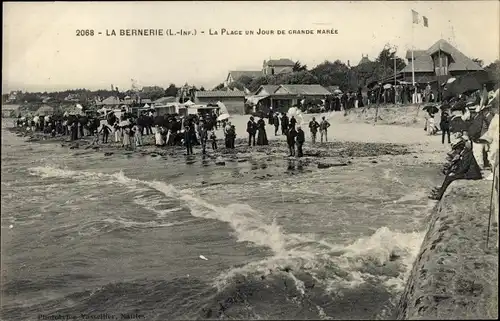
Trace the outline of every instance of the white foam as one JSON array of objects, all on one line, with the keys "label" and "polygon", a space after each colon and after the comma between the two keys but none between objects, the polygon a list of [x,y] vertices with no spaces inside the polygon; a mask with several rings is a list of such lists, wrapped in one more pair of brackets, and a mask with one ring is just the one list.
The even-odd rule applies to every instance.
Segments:
[{"label": "white foam", "polygon": [[182,200],[190,210],[193,216],[198,217],[213,219],[229,223],[236,233],[237,240],[241,242],[245,241],[253,243],[257,245],[269,247],[274,253],[278,254],[284,251],[286,242],[285,238],[275,220],[269,222],[268,218],[254,210],[249,206],[245,204],[231,204],[227,206],[217,206],[197,197],[189,190],[178,190],[172,185],[157,181],[145,181],[129,178],[124,175],[123,171],[113,174],[109,174],[90,172],[76,171],[65,169],[60,169],[49,166],[32,168],[31,172],[42,177],[61,177],[79,179],[111,179],[128,187],[133,187],[139,185],[145,185],[162,193],[166,196]]},{"label": "white foam", "polygon": [[[147,186],[161,192],[166,196],[180,200],[190,209],[192,216],[218,220],[228,223],[235,232],[238,241],[245,241],[270,248],[273,252],[273,256],[257,262],[252,262],[241,267],[234,268],[219,275],[213,284],[221,290],[237,274],[249,275],[257,272],[267,275],[269,271],[288,266],[294,271],[301,270],[307,270],[314,276],[314,271],[320,271],[334,267],[348,274],[343,276],[333,276],[327,280],[322,280],[329,289],[344,287],[356,287],[375,276],[357,271],[365,261],[370,260],[382,264],[390,260],[392,254],[396,254],[400,257],[405,271],[396,278],[386,279],[386,286],[399,289],[405,282],[414,260],[420,248],[424,233],[416,232],[409,233],[395,232],[386,227],[379,228],[370,236],[361,238],[346,246],[341,244],[332,244],[324,240],[300,235],[288,235],[284,234],[274,218],[271,222],[269,217],[244,204],[232,204],[225,206],[215,205],[198,197],[190,190],[180,190],[171,185],[158,181],[143,181],[126,177],[123,172],[112,174],[74,171],[49,167],[35,167],[32,172],[43,177],[66,177],[99,180],[104,178],[118,182],[128,187],[137,189],[137,186]],[[132,225],[147,225],[156,226],[157,222],[135,222],[122,220],[115,222]],[[178,222],[166,224],[182,224],[187,222]],[[141,204],[145,200],[135,200]],[[298,289],[301,282],[296,282]],[[304,243],[311,245],[303,247]]]}]

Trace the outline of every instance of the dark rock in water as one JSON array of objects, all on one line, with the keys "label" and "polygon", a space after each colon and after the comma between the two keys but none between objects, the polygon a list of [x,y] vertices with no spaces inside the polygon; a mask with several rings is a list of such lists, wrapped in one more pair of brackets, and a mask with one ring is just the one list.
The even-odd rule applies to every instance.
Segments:
[{"label": "dark rock in water", "polygon": [[257,170],[259,167],[256,165],[252,165],[251,170]]},{"label": "dark rock in water", "polygon": [[246,159],[238,159],[237,162],[240,163],[245,162],[248,160]]},{"label": "dark rock in water", "polygon": [[319,168],[317,169],[323,169],[333,167],[347,166],[349,164],[347,163],[318,163],[317,167]]},{"label": "dark rock in water", "polygon": [[372,160],[371,163],[378,163],[378,161],[374,160]]},{"label": "dark rock in water", "polygon": [[79,145],[73,145],[72,147],[71,145],[69,149],[79,149]]},{"label": "dark rock in water", "polygon": [[332,164],[318,163],[317,166],[319,169],[323,169],[332,167]]},{"label": "dark rock in water", "polygon": [[217,165],[224,166],[225,165],[225,161],[219,160],[214,163]]},{"label": "dark rock in water", "polygon": [[265,163],[264,163],[260,165],[260,168],[263,169],[267,168],[269,166]]},{"label": "dark rock in water", "polygon": [[100,148],[99,146],[95,146],[93,147],[92,148],[92,149],[97,150],[101,149]]},{"label": "dark rock in water", "polygon": [[110,156],[114,154],[113,152],[106,152],[105,151],[104,156]]},{"label": "dark rock in water", "polygon": [[197,161],[193,160],[188,160],[187,159],[186,164],[191,165],[195,163]]},{"label": "dark rock in water", "polygon": [[201,184],[204,185],[208,183],[206,181],[202,181]]},{"label": "dark rock in water", "polygon": [[155,154],[150,154],[151,157],[157,157],[159,155]]},{"label": "dark rock in water", "polygon": [[417,158],[419,157],[415,155],[414,157],[413,155],[413,158]]},{"label": "dark rock in water", "polygon": [[319,157],[320,155],[320,151],[307,151],[309,152],[304,152],[305,157],[306,156],[315,157]]},{"label": "dark rock in water", "polygon": [[268,177],[272,177],[273,175],[269,173],[265,175]]}]

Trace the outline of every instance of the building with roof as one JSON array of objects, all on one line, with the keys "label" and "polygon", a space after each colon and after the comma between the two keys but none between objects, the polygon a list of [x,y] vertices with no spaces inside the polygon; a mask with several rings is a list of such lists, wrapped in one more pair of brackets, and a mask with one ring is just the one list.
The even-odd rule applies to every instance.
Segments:
[{"label": "building with roof", "polygon": [[262,71],[229,71],[228,75],[225,81],[224,82],[224,86],[226,87],[230,84],[238,80],[242,77],[244,76],[253,79],[263,76],[263,75]]},{"label": "building with roof", "polygon": [[443,39],[440,39],[427,50],[414,50],[412,59],[412,52],[407,50],[406,57],[408,61],[407,66],[400,71],[396,77],[402,81],[412,82],[412,61],[414,70],[416,83],[430,83],[435,82],[444,83],[447,79],[473,72],[483,70],[483,68],[456,48]]},{"label": "building with roof", "polygon": [[362,57],[359,63],[358,62],[358,66],[364,64],[369,63],[372,61],[370,60],[369,59],[367,54],[366,56],[362,54]]},{"label": "building with roof", "polygon": [[178,101],[177,97],[171,96],[165,96],[167,97],[162,97],[153,101],[152,104],[155,105],[164,105],[168,103],[173,103],[178,102]]},{"label": "building with roof", "polygon": [[2,117],[17,117],[20,111],[20,105],[18,104],[3,104],[2,103],[1,108]]},{"label": "building with roof", "polygon": [[293,72],[293,67],[295,66],[295,62],[290,59],[286,58],[282,58],[278,59],[273,59],[266,61],[265,59],[263,63],[262,73],[265,75],[273,75],[285,73],[289,73]]},{"label": "building with roof", "polygon": [[302,84],[293,84],[291,85],[263,85],[259,87],[254,96],[248,97],[247,101],[249,104],[256,105],[258,110],[267,113],[270,109],[281,112],[286,112],[291,107],[298,105],[299,101],[303,99],[324,99],[328,96],[332,95],[332,93],[324,87],[318,84],[300,85]]},{"label": "building with roof", "polygon": [[219,101],[223,103],[227,108],[228,112],[231,114],[245,114],[245,93],[242,91],[196,91],[194,96],[195,99],[194,104],[215,104]]}]

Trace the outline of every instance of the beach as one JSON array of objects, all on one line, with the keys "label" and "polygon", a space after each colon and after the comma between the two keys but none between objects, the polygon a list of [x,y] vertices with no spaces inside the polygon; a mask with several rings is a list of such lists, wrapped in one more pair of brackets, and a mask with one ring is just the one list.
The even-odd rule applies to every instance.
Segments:
[{"label": "beach", "polygon": [[[203,157],[199,146],[195,146],[195,156],[185,157],[183,148],[138,147],[135,151],[125,151],[119,146],[90,145],[88,138],[76,144],[65,140],[26,136],[8,129],[13,121],[2,121],[2,265],[4,289],[3,315],[8,320],[25,320],[41,315],[138,314],[149,320],[178,319],[238,319],[251,318],[280,319],[389,319],[394,317],[395,309],[425,234],[427,217],[436,202],[427,200],[428,190],[441,182],[440,166],[449,146],[441,144],[439,137],[426,136],[422,128],[347,122],[342,113],[326,114],[332,125],[329,130],[329,143],[311,146],[309,130],[305,127],[306,141],[303,159],[289,159],[283,135],[275,137],[273,126],[266,125],[270,146],[247,147],[245,130],[248,116],[234,116],[231,120],[237,131],[236,151],[222,149]],[[306,125],[313,115],[304,115]],[[220,129],[216,137],[223,138]]]}]

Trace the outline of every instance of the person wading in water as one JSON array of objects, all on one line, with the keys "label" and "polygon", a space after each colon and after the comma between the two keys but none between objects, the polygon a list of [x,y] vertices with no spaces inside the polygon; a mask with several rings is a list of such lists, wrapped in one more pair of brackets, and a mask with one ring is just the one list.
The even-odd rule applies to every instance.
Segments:
[{"label": "person wading in water", "polygon": [[277,113],[273,116],[274,118],[273,122],[275,129],[275,136],[276,136],[280,135],[278,134],[279,126],[280,121],[279,120],[278,113]]},{"label": "person wading in water", "polygon": [[295,156],[295,140],[297,136],[297,132],[294,128],[290,128],[290,129],[287,134],[287,142],[290,154],[288,155],[291,157]]},{"label": "person wading in water", "polygon": [[316,137],[318,129],[320,126],[320,124],[316,121],[315,117],[313,117],[309,124],[309,128],[311,133],[312,141],[313,144],[317,143],[316,142]]},{"label": "person wading in water", "polygon": [[298,126],[296,142],[297,144],[297,157],[303,157],[303,152],[302,148],[305,141],[305,134],[301,127],[299,126]]},{"label": "person wading in water", "polygon": [[290,120],[290,127],[296,128],[295,127],[297,123],[297,121],[293,115]]},{"label": "person wading in water", "polygon": [[286,114],[284,113],[283,112],[281,119],[281,123],[282,133],[283,135],[287,135],[288,127],[289,129],[289,120]]},{"label": "person wading in water", "polygon": [[102,143],[108,143],[108,139],[109,135],[111,132],[111,130],[107,125],[103,124],[101,130],[99,132],[100,135],[102,132]]},{"label": "person wading in water", "polygon": [[184,144],[186,148],[187,155],[193,155],[192,138],[192,133],[189,126],[187,124],[184,129]]}]

